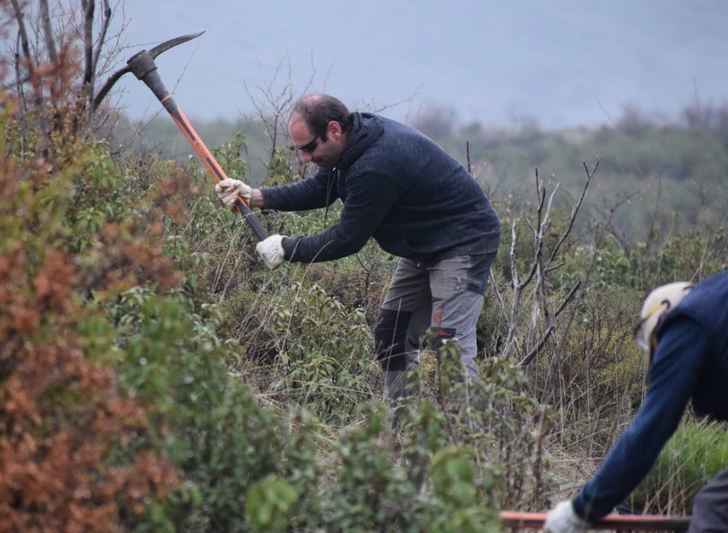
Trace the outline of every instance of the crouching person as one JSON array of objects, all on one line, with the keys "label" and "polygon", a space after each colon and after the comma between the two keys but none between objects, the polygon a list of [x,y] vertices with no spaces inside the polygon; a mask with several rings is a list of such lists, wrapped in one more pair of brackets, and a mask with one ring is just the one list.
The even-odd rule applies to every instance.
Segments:
[{"label": "crouching person", "polygon": [[[633,491],[653,466],[662,448],[675,431],[690,399],[696,415],[719,421],[728,421],[728,272],[723,272],[695,286],[681,282],[662,286],[651,292],[642,306],[640,327],[636,338],[649,356],[649,387],[643,404],[631,426],[618,441],[592,479],[588,481],[573,500],[561,502],[548,513],[544,531],[554,533],[580,533],[587,529],[590,522],[607,514]],[[689,532],[728,532],[728,467],[710,480],[695,497]]]}]

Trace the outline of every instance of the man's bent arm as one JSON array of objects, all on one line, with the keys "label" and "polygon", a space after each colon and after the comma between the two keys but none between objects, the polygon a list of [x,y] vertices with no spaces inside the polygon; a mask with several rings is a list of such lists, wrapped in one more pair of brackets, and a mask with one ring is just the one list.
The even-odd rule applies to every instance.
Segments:
[{"label": "man's bent arm", "polygon": [[659,342],[650,374],[650,382],[644,403],[632,424],[619,440],[595,475],[582,489],[573,502],[576,513],[583,518],[594,520],[608,513],[633,491],[653,466],[661,450],[677,428],[698,378],[709,344],[701,327],[690,318],[680,318],[663,335]]}]

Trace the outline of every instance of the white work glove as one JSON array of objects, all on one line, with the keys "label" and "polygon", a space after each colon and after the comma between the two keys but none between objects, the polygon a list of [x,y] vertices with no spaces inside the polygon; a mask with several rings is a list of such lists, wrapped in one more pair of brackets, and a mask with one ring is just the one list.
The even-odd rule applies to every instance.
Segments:
[{"label": "white work glove", "polygon": [[543,530],[544,533],[584,533],[589,526],[589,522],[583,519],[576,514],[573,508],[571,501],[567,500],[559,503],[547,514]]},{"label": "white work glove", "polygon": [[215,187],[216,192],[225,205],[231,207],[235,205],[239,197],[242,197],[249,206],[251,200],[252,188],[243,182],[236,179],[227,178],[217,183]]},{"label": "white work glove", "polygon": [[269,269],[274,270],[284,262],[285,258],[285,254],[282,243],[284,236],[280,235],[273,235],[257,243],[256,249],[266,265]]}]

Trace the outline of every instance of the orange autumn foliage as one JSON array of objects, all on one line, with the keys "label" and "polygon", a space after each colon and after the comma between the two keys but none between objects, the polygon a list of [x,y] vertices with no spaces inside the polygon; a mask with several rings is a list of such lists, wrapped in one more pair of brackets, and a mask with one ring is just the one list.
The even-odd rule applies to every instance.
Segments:
[{"label": "orange autumn foliage", "polygon": [[47,221],[47,207],[34,196],[38,187],[53,180],[51,165],[0,156],[0,261],[0,531],[121,531],[152,502],[162,500],[181,482],[178,472],[163,458],[146,449],[143,441],[149,426],[144,406],[120,387],[114,369],[90,361],[84,354],[84,339],[79,338],[78,325],[89,314],[83,303],[91,291],[113,290],[114,283],[132,284],[149,283],[161,289],[179,285],[181,276],[161,251],[161,242],[148,241],[112,222],[94,238],[95,247],[82,258],[62,250],[64,229]]},{"label": "orange autumn foliage", "polygon": [[31,274],[26,267],[26,250],[20,248],[0,256],[0,344],[2,350],[0,369],[0,531],[113,531],[123,529],[122,513],[142,513],[146,498],[161,498],[180,481],[178,475],[168,463],[148,451],[137,452],[129,464],[112,464],[108,457],[115,446],[131,442],[145,432],[145,410],[135,399],[120,392],[114,372],[109,368],[94,365],[84,358],[74,328],[80,309],[72,300],[74,268],[67,256],[57,251],[48,251],[38,272]]}]

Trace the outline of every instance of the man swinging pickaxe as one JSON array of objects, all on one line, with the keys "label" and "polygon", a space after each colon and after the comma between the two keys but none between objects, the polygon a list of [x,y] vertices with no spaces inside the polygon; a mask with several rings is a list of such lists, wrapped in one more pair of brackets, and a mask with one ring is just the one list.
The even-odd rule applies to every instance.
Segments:
[{"label": "man swinging pickaxe", "polygon": [[[94,111],[119,78],[128,72],[132,73],[147,85],[162,104],[189,142],[200,158],[218,182],[222,181],[228,177],[222,168],[200,138],[161,80],[154,60],[157,56],[175,46],[200,36],[203,32],[173,38],[160,44],[148,51],[144,50],[136,54],[127,61],[127,66],[113,74],[107,81],[94,99]],[[268,237],[268,233],[251,211],[250,206],[241,196],[235,206],[243,216],[245,220],[252,228],[259,240],[263,240]]]}]

